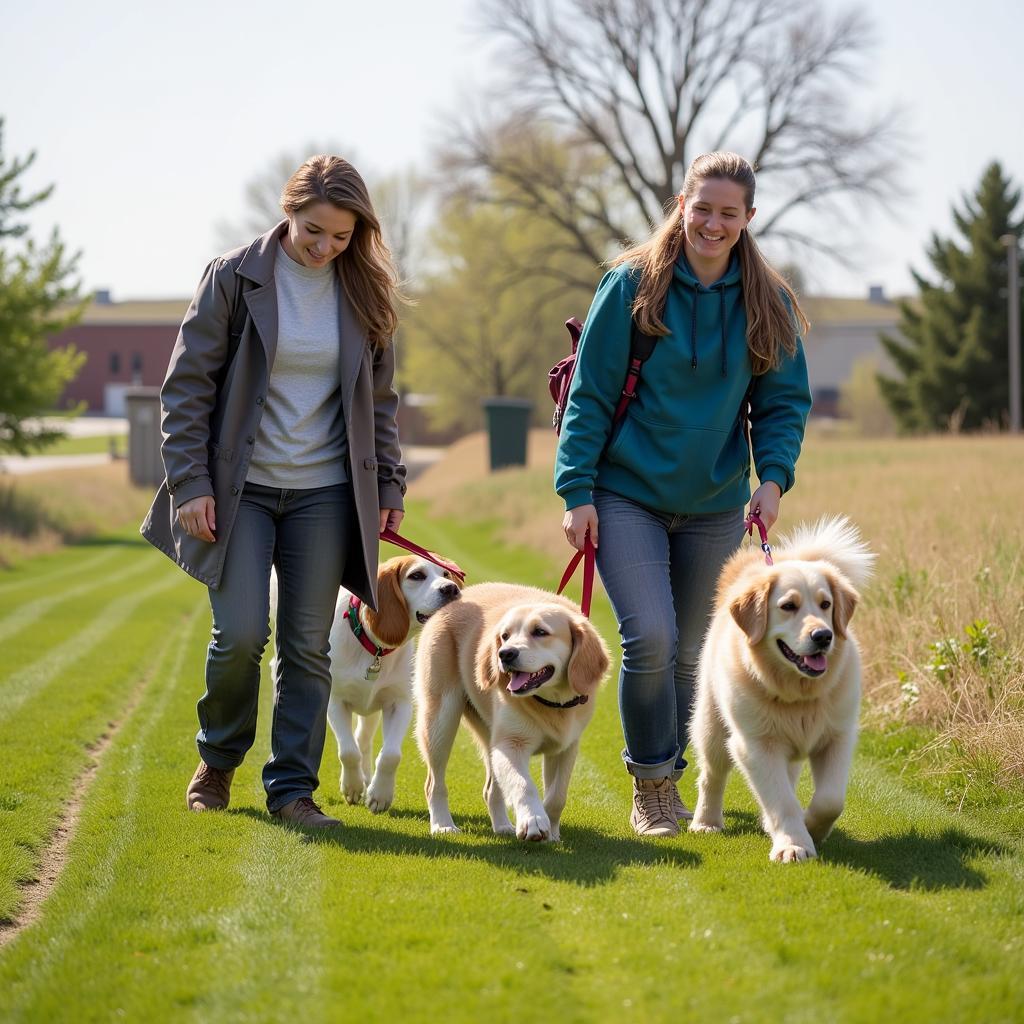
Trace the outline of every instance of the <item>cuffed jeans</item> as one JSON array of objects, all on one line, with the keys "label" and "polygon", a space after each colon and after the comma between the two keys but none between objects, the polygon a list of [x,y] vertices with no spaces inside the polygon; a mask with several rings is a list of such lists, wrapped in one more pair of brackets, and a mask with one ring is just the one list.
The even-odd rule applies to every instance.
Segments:
[{"label": "cuffed jeans", "polygon": [[301,796],[309,797],[318,786],[318,774],[326,733],[326,716],[330,690],[329,637],[347,550],[357,542],[354,503],[349,483],[314,489],[283,489],[246,483],[229,540],[220,588],[209,592],[214,621],[206,665],[206,692],[197,705],[200,728],[196,738],[200,756],[209,765],[226,771],[238,766],[255,740],[261,658],[269,637],[269,583],[272,564],[278,571],[277,657],[270,758],[262,771],[268,809],[272,812]]},{"label": "cuffed jeans", "polygon": [[621,755],[630,774],[640,778],[663,778],[684,768],[698,659],[709,620],[714,591],[722,565],[738,547],[743,533],[743,508],[707,515],[675,515],[654,511],[615,493],[598,489],[593,493],[599,521],[597,567],[619,625],[623,652],[619,683],[619,703],[626,747]]}]

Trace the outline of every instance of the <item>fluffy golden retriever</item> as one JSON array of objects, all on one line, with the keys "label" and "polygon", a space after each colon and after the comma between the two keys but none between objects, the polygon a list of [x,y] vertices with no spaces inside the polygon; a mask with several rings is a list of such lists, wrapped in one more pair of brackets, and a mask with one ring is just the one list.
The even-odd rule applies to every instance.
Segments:
[{"label": "fluffy golden retriever", "polygon": [[[477,740],[486,771],[484,796],[494,832],[534,841],[559,840],[559,825],[582,732],[594,713],[593,697],[610,664],[605,644],[576,604],[543,590],[511,584],[485,583],[465,588],[460,600],[438,611],[424,627],[416,654],[414,684],[417,712],[416,738],[429,771],[425,787],[432,833],[458,832],[449,810],[445,771],[460,722],[464,719]],[[540,797],[529,771],[530,756],[543,753],[544,799]],[[513,827],[506,808],[512,806],[516,823]]]},{"label": "fluffy golden retriever", "polygon": [[[772,840],[770,859],[781,863],[812,858],[842,811],[856,735],[860,693],[860,656],[849,622],[859,599],[857,588],[869,578],[874,559],[851,523],[840,516],[801,529],[782,541],[769,568],[758,549],[743,549],[726,564],[720,577],[713,615],[701,656],[690,740],[700,765],[698,796],[690,831],[715,832],[723,828],[723,793],[731,766],[740,768],[760,806],[763,826]],[[806,810],[801,809],[794,790],[805,758],[810,761],[815,793]]]}]

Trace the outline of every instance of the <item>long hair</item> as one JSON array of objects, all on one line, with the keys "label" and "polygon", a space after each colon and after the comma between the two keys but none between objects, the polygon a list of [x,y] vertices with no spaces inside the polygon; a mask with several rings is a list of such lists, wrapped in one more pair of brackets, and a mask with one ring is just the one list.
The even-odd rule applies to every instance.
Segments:
[{"label": "long hair", "polygon": [[[747,317],[746,337],[754,374],[758,376],[779,365],[782,352],[792,355],[796,349],[795,332],[806,334],[809,324],[790,285],[765,259],[748,229],[744,227],[736,244],[741,269],[743,299]],[[630,248],[611,261],[612,267],[627,262],[637,269],[640,279],[633,307],[633,315],[640,332],[661,337],[669,333],[661,318],[675,263],[684,245],[683,213],[675,196],[666,219],[647,241]],[[700,155],[689,165],[680,194],[688,201],[695,195],[701,183],[709,179],[726,179],[743,188],[745,209],[749,211],[754,207],[755,177],[750,164],[740,156],[725,151]]]},{"label": "long hair", "polygon": [[397,275],[390,252],[383,240],[381,227],[362,177],[348,161],[336,156],[318,155],[306,160],[289,178],[282,191],[280,205],[289,218],[310,203],[325,201],[356,215],[356,225],[349,245],[337,259],[342,284],[358,319],[372,344],[379,348],[387,347],[399,325],[395,301],[399,296]]}]

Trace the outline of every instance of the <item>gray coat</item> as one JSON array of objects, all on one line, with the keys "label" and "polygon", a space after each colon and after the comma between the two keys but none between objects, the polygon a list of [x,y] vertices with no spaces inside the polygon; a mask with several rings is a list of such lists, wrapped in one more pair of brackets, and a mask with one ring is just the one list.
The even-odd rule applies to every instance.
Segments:
[{"label": "gray coat", "polygon": [[[263,410],[278,338],[278,311],[273,267],[280,238],[287,224],[286,220],[250,244],[216,259],[207,267],[179,331],[162,389],[162,455],[166,477],[141,528],[142,535],[192,576],[213,588],[219,588],[224,561]],[[379,350],[372,347],[339,286],[340,360],[341,392],[350,463],[349,468],[362,544],[347,557],[341,584],[375,607],[380,508],[403,509],[406,469],[402,463],[395,419],[399,399],[393,387],[394,346]],[[176,507],[193,498],[213,494],[216,506],[216,542],[211,544],[185,534],[177,522]],[[228,337],[237,280],[249,315],[234,354]]]}]

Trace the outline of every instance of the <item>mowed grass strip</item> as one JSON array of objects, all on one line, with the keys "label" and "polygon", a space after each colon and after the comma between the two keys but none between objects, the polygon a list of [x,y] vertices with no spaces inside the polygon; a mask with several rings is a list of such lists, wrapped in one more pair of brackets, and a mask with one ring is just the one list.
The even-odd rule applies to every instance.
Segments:
[{"label": "mowed grass strip", "polygon": [[[0,777],[0,918],[14,919],[20,900],[18,883],[34,877],[43,850],[74,787],[75,780],[90,760],[89,750],[121,719],[138,690],[154,680],[157,653],[176,642],[176,619],[207,602],[205,592],[154,552],[131,545],[116,545],[117,555],[105,563],[110,571],[89,583],[74,584],[81,591],[65,600],[57,600],[30,623],[21,621],[4,642],[4,658],[0,668],[0,747],[3,751],[3,771]],[[0,630],[9,621],[0,617]],[[68,551],[73,562],[79,553]],[[20,620],[16,610],[9,617]]]},{"label": "mowed grass strip", "polygon": [[[39,921],[0,954],[0,980],[10,1020],[144,1018],[150,1021],[275,1020],[302,1004],[317,1020],[516,1020],[553,1016],[566,1021],[708,1019],[1018,1021],[1024,990],[1018,967],[1024,942],[1024,858],[1019,841],[978,828],[864,754],[856,760],[848,808],[818,861],[797,866],[772,865],[747,788],[735,777],[727,795],[727,834],[642,842],[628,830],[629,782],[619,760],[621,736],[613,682],[599,696],[595,720],[585,736],[558,846],[529,846],[491,835],[480,793],[484,773],[470,741],[461,733],[450,766],[451,805],[462,835],[430,838],[422,790],[425,771],[409,739],[393,812],[380,816],[344,804],[337,789],[337,758],[329,734],[318,799],[346,823],[336,835],[306,836],[279,826],[266,816],[259,772],[269,746],[270,687],[264,678],[258,743],[236,775],[231,810],[196,816],[184,810],[183,791],[196,761],[194,700],[200,695],[209,614],[195,606],[196,587],[185,582],[180,606],[164,620],[178,624],[172,644],[152,655],[154,677],[103,760],[84,807],[65,873]],[[414,503],[407,534],[473,568],[473,580],[511,577],[550,586],[560,567],[451,520],[427,521]],[[594,613],[600,630],[614,638],[610,610],[599,600]],[[684,797],[693,801],[693,773],[687,773]]]}]

